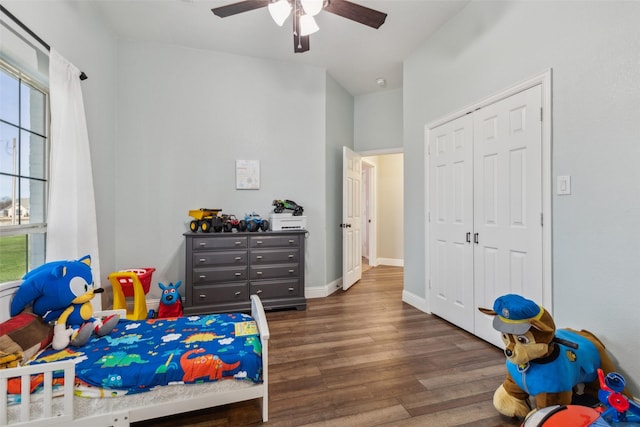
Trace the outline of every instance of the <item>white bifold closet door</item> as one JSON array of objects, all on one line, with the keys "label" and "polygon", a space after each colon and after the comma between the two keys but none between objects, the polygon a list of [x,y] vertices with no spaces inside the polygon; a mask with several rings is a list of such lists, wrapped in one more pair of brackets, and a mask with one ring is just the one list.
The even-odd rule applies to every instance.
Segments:
[{"label": "white bifold closet door", "polygon": [[491,317],[479,313],[478,306],[491,308],[496,297],[508,293],[517,293],[541,303],[543,287],[542,202],[542,136],[541,115],[542,97],[541,86],[537,85],[429,130],[429,203],[430,207],[429,238],[430,270],[429,277],[431,312],[502,348],[499,334],[491,327]]}]

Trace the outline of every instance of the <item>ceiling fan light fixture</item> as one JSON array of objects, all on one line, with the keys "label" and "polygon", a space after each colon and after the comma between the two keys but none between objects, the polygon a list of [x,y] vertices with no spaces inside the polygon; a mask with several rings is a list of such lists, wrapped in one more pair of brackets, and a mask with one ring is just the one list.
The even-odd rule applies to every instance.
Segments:
[{"label": "ceiling fan light fixture", "polygon": [[324,0],[300,0],[301,5],[304,10],[305,14],[312,16],[317,15],[323,8],[324,4]]},{"label": "ceiling fan light fixture", "polygon": [[319,28],[313,16],[305,14],[305,15],[300,16],[300,35],[305,36],[318,32]]},{"label": "ceiling fan light fixture", "polygon": [[288,17],[291,12],[292,7],[288,0],[279,0],[269,3],[268,9],[273,19],[278,26],[282,26]]}]

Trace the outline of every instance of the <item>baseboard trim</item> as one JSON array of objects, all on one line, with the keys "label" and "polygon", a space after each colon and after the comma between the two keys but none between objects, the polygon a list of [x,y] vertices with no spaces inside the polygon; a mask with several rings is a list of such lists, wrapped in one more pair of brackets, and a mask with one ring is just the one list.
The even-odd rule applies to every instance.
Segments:
[{"label": "baseboard trim", "polygon": [[402,297],[402,301],[426,313],[430,314],[430,313],[426,299],[418,296],[410,292],[403,290]]},{"label": "baseboard trim", "polygon": [[342,288],[342,277],[331,282],[324,286],[320,287],[313,287],[305,288],[305,297],[309,299],[314,298],[321,298],[326,297],[330,295],[336,291]]},{"label": "baseboard trim", "polygon": [[[404,260],[402,259],[379,258],[378,258],[377,257],[375,266],[379,265],[383,265],[400,267],[404,267]],[[374,266],[373,264],[370,265]]]}]

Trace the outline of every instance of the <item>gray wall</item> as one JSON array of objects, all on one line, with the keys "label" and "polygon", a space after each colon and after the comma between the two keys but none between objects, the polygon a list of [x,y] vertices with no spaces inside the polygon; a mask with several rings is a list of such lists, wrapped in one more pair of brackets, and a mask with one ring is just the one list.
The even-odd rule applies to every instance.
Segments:
[{"label": "gray wall", "polygon": [[548,69],[553,69],[553,184],[557,175],[571,175],[573,195],[553,197],[553,292],[554,316],[559,326],[589,329],[601,338],[637,392],[640,379],[640,367],[637,356],[640,351],[639,315],[640,239],[640,169],[636,166],[640,155],[640,26],[640,2],[512,2],[474,1],[408,58],[404,70],[404,113],[405,181],[414,183],[405,187],[405,222],[413,225],[405,231],[405,291],[421,298],[425,298],[424,132],[425,124]]},{"label": "gray wall", "polygon": [[326,120],[327,127],[326,148],[326,185],[325,204],[326,208],[325,233],[327,241],[326,250],[326,277],[325,286],[335,281],[342,277],[342,229],[338,227],[342,220],[342,169],[343,145],[353,149],[354,121],[354,98],[331,77],[327,75]]},{"label": "gray wall", "polygon": [[[187,229],[188,210],[204,207],[222,208],[224,212],[241,216],[254,211],[267,218],[274,199],[292,199],[304,206],[310,236],[307,240],[306,257],[319,262],[306,262],[306,286],[319,286],[325,283],[324,259],[325,183],[325,71],[319,68],[170,46],[121,42],[119,49],[118,120],[117,159],[115,179],[116,200],[119,206],[116,212],[116,268],[155,266],[154,280],[184,280],[184,233]],[[236,159],[260,161],[261,185],[260,190],[235,190],[235,163]]]},{"label": "gray wall", "polygon": [[74,3],[43,1],[2,1],[2,5],[66,58],[89,76],[82,84],[91,152],[97,212],[100,263],[102,275],[102,281],[106,283],[106,276],[115,266],[115,250],[114,215],[116,203],[114,190],[113,169],[115,163],[116,119],[117,102],[115,89],[117,85],[117,43],[104,26],[99,16],[95,16],[87,3],[80,2]]},{"label": "gray wall", "polygon": [[403,122],[403,105],[402,89],[387,90],[355,96],[354,127],[354,149],[358,152],[367,152],[402,148]]},{"label": "gray wall", "polygon": [[[341,159],[333,156],[336,145],[353,145],[353,98],[333,81],[327,86],[327,73],[322,68],[167,46],[117,41],[85,2],[2,1],[7,8],[66,57],[90,76],[83,86],[96,189],[101,267],[104,282],[109,271],[133,267],[156,267],[153,282],[184,280],[184,246],[182,234],[187,230],[188,210],[203,207],[220,208],[237,216],[253,210],[267,217],[274,198],[291,198],[304,206],[309,232],[307,243],[306,286],[324,288],[328,273],[335,280],[337,258],[341,252],[341,244],[332,236],[327,237],[327,224],[335,219],[338,206],[334,201],[336,182],[333,172],[341,168]],[[260,190],[235,190],[235,161],[239,160],[261,160],[261,186]],[[152,297],[160,293],[152,286]]]}]

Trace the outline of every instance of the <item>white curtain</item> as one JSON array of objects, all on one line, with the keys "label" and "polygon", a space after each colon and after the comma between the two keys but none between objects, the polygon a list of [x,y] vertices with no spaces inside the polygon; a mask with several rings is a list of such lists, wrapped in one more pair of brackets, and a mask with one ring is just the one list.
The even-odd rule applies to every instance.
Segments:
[{"label": "white curtain", "polygon": [[[46,261],[74,260],[88,254],[91,256],[92,271],[95,283],[100,286],[100,276],[96,213],[89,142],[81,87],[80,70],[51,48],[49,70],[51,118],[51,143],[49,197],[47,221],[47,238]],[[94,306],[101,299],[93,298]]]}]

